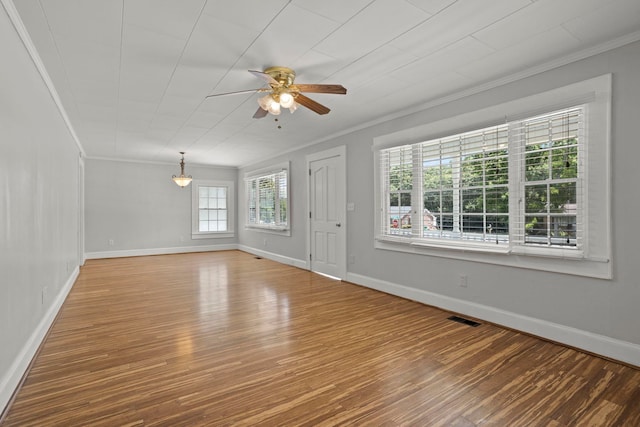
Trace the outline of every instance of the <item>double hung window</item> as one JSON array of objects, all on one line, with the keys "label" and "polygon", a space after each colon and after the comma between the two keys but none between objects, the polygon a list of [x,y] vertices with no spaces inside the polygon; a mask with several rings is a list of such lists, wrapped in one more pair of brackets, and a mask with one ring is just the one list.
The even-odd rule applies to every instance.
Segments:
[{"label": "double hung window", "polygon": [[216,181],[194,180],[192,187],[192,238],[197,239],[223,237],[232,237],[234,234],[233,222],[234,216],[234,189],[233,182],[225,181]]}]

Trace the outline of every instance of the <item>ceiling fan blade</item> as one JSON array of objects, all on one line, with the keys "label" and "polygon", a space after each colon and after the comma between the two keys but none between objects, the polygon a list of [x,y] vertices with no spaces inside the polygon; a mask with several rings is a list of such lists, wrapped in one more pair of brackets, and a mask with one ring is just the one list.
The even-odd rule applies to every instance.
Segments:
[{"label": "ceiling fan blade", "polygon": [[274,84],[280,86],[280,83],[271,76],[270,75],[265,73],[265,72],[253,70],[247,70],[256,77],[264,81],[269,84]]},{"label": "ceiling fan blade", "polygon": [[257,111],[254,113],[253,118],[257,119],[264,118],[268,113],[268,111],[263,109],[260,106]]},{"label": "ceiling fan blade", "polygon": [[302,105],[319,114],[322,115],[329,113],[330,109],[323,105],[299,93],[298,93],[294,100],[299,104]]},{"label": "ceiling fan blade", "polygon": [[258,89],[253,89],[238,91],[224,93],[214,94],[206,96],[206,98],[216,97],[234,95],[246,93],[262,92],[270,90],[271,89],[260,88]]},{"label": "ceiling fan blade", "polygon": [[300,92],[315,93],[342,94],[346,94],[348,90],[341,85],[329,84],[296,84],[294,85]]}]

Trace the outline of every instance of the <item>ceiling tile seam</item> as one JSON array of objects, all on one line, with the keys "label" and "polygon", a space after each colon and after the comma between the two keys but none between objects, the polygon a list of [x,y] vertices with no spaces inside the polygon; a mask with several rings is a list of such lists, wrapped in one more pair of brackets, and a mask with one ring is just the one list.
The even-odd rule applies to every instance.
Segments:
[{"label": "ceiling tile seam", "polygon": [[305,10],[306,11],[339,24],[338,28],[342,27],[344,25],[349,22],[356,16],[359,14],[377,0],[370,0],[369,3],[364,6],[359,10],[356,12],[352,14],[352,16],[341,24],[340,23],[339,21],[336,21],[329,16],[327,16],[309,9],[301,5],[295,5],[298,7]]},{"label": "ceiling tile seam", "polygon": [[[292,0],[289,0],[272,18],[254,38],[247,46],[244,50],[216,83],[208,93],[213,93],[218,86],[226,77],[246,53],[272,24],[277,17],[284,12],[285,9],[291,4]],[[165,147],[172,143],[179,130],[183,129],[186,124],[200,108],[207,98],[205,96],[186,118],[174,134],[169,140]],[[207,132],[196,140],[191,142],[190,147],[197,143],[219,124],[231,115],[236,110],[234,109],[226,115],[219,119],[217,122],[210,126]],[[249,98],[242,103],[236,108],[238,108],[246,102]]]},{"label": "ceiling tile seam", "polygon": [[565,31],[572,37],[579,41],[584,41],[583,39],[576,34],[575,34],[568,28],[564,25],[569,21],[567,21],[558,26],[561,28]]},{"label": "ceiling tile seam", "polygon": [[[537,0],[530,0],[530,3],[506,15],[490,24],[487,25],[477,30],[470,34],[474,39],[493,50],[497,50],[497,49],[484,42],[475,35],[484,30],[505,20],[515,14],[527,8],[532,6]],[[564,28],[563,23],[558,26],[561,27],[570,34],[574,37],[579,40],[577,37]],[[536,34],[540,34],[540,32]]]},{"label": "ceiling tile seam", "polygon": [[[154,112],[152,118],[144,132],[145,136],[150,129],[153,122],[167,93],[168,89],[172,82],[178,67],[190,42],[195,30],[199,23],[208,1],[205,0],[202,4],[199,14],[193,25],[176,62],[160,99]],[[184,128],[188,120],[187,118],[167,141],[162,148],[167,148],[176,135]],[[191,113],[190,118],[193,113]]]},{"label": "ceiling tile seam", "polygon": [[[474,32],[469,35],[474,37],[476,33],[483,31],[491,26],[492,26],[505,20],[515,14],[516,14],[525,9],[532,6],[537,0],[530,0],[530,3],[521,7],[502,17],[483,27],[474,31]],[[476,40],[480,41],[480,40],[476,38]]]},{"label": "ceiling tile seam", "polygon": [[489,49],[494,53],[498,51],[498,49],[497,49],[485,42],[479,39],[474,35],[475,33],[468,35],[468,37],[474,40],[480,44],[488,48]]},{"label": "ceiling tile seam", "polygon": [[[71,94],[73,105],[78,113],[80,110],[76,99],[76,95],[71,85],[67,68],[65,63],[62,59],[62,56],[51,25],[41,0],[38,0],[38,4],[47,25],[48,31],[51,37],[52,42],[61,65],[64,73],[64,79],[67,84],[68,89]],[[66,108],[65,111],[66,114]]]},{"label": "ceiling tile seam", "polygon": [[[364,6],[350,17],[350,18],[341,24],[339,24],[336,28],[315,44],[309,48],[309,51],[314,50],[314,48],[354,19],[357,16],[372,5],[377,0],[371,0],[368,4]],[[324,18],[330,19],[307,9],[300,6],[302,8],[316,15],[320,16]],[[296,58],[294,62],[299,60],[305,54],[303,54]],[[336,73],[333,73],[322,81],[325,81]]]},{"label": "ceiling tile seam", "polygon": [[[496,52],[496,49],[478,40],[474,37],[470,35],[465,35],[448,43],[428,54],[424,56],[418,57],[414,60],[408,61],[394,68],[387,72],[387,74],[394,74],[400,70],[407,68],[414,64],[439,53],[439,52],[447,50],[450,47],[454,45],[467,38],[471,38],[477,41],[481,44],[489,49],[494,53]],[[368,81],[373,81],[373,77],[372,79]]]},{"label": "ceiling tile seam", "polygon": [[554,69],[615,49],[640,40],[640,30],[617,38],[556,59],[520,72],[465,89],[456,92],[392,114],[384,115],[312,141],[304,145],[295,147],[279,153],[271,158],[261,160],[257,162],[242,164],[236,166],[241,169],[266,161],[274,159],[295,151],[347,135],[352,133],[414,114],[471,96],[489,90],[509,84]]},{"label": "ceiling tile seam", "polygon": [[[354,60],[340,68],[326,78],[325,81],[330,78],[342,71],[348,67],[356,63],[362,59],[370,55],[383,47],[387,46],[397,39],[437,16],[439,14],[446,10],[459,1],[460,0],[456,0],[439,11],[435,14],[431,15],[427,18],[419,22],[413,26],[402,33],[388,40],[384,43],[364,54],[360,56]],[[414,7],[419,10],[423,10],[412,4],[410,5]],[[394,71],[402,67],[398,67],[392,71]],[[408,63],[403,65],[405,66],[411,64]],[[311,49],[315,48],[316,44]],[[423,11],[424,13],[428,12]],[[416,62],[412,61],[411,63]]]},{"label": "ceiling tile seam", "polygon": [[[247,46],[232,65],[230,66],[224,74],[212,88],[209,92],[211,94],[226,77],[238,62],[244,57],[246,53],[256,42],[272,24],[278,16],[279,17],[283,12],[290,5],[293,0],[289,0],[269,21]],[[201,102],[197,108],[203,103]]]},{"label": "ceiling tile seam", "polygon": [[[219,145],[222,144],[231,138],[253,124],[254,122],[250,121],[237,131],[229,135],[225,138],[214,144],[208,152],[212,150]],[[219,120],[216,124],[221,122],[225,120],[235,112],[241,108],[244,104],[250,100],[253,95],[253,93],[244,100],[244,101],[240,103],[233,109],[228,112],[224,117]],[[189,144],[189,149],[198,143],[205,138],[206,138],[209,133],[213,131],[214,126],[209,128],[205,133]]]},{"label": "ceiling tile seam", "polygon": [[[393,69],[390,73],[394,73],[403,68],[405,68],[415,63],[446,49],[455,44],[468,37],[472,38],[491,50],[495,52],[495,48],[482,41],[474,36],[477,33],[493,25],[526,8],[531,6],[532,2],[500,18],[469,34],[463,36],[435,50],[424,56],[419,57],[412,61],[403,64]],[[459,1],[457,0],[439,11],[438,14],[447,9]],[[386,44],[390,43],[404,34],[402,34],[387,42]],[[423,24],[421,23],[406,31],[408,32],[417,26]],[[422,22],[425,22],[437,15],[436,14]],[[375,52],[373,51],[369,53]]]},{"label": "ceiling tile seam", "polygon": [[38,73],[42,79],[54,102],[66,126],[80,153],[80,157],[86,157],[86,153],[66,111],[52,80],[48,73],[40,56],[12,0],[0,0],[18,36],[22,42]]}]

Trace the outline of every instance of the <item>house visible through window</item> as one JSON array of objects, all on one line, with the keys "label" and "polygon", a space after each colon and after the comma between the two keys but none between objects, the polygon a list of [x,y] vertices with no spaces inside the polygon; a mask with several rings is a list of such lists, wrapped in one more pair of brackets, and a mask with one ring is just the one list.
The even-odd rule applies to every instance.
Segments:
[{"label": "house visible through window", "polygon": [[288,164],[273,170],[252,174],[247,176],[245,180],[247,199],[247,226],[261,228],[276,230],[288,230],[289,227]]}]

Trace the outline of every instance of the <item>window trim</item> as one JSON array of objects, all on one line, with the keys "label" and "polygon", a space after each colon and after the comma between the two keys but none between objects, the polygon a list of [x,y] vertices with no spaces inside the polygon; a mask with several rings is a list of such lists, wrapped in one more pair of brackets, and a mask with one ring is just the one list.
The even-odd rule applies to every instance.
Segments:
[{"label": "window trim", "polygon": [[[374,158],[375,194],[374,247],[381,249],[540,270],[576,275],[610,279],[612,275],[611,258],[610,156],[611,96],[611,75],[607,74],[530,96],[389,134],[375,137],[373,143]],[[384,188],[383,177],[379,167],[380,153],[382,149],[414,144],[487,127],[510,121],[519,120],[585,103],[585,128],[588,133],[587,140],[585,195],[586,199],[585,213],[586,217],[584,251],[579,253],[572,249],[553,248],[553,250],[529,247],[495,248],[476,246],[463,242],[447,242],[424,239],[416,240],[380,235],[384,197],[382,192]]]},{"label": "window trim", "polygon": [[[198,239],[230,238],[235,236],[234,222],[235,214],[235,203],[234,199],[235,195],[234,185],[234,181],[210,180],[198,180],[194,179],[191,184],[192,214],[191,229],[192,227],[191,239]],[[199,187],[203,186],[208,187],[227,187],[227,231],[199,231]]]},{"label": "window trim", "polygon": [[[245,197],[245,229],[260,232],[270,233],[289,236],[291,235],[291,194],[290,185],[291,179],[290,166],[290,162],[286,161],[269,167],[255,170],[245,173],[244,179]],[[286,170],[286,179],[287,221],[286,225],[274,225],[255,223],[249,222],[250,218],[250,213],[249,192],[247,186],[248,182],[266,176],[281,172]]]}]

